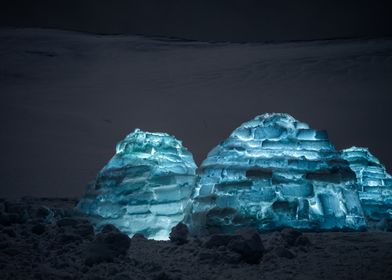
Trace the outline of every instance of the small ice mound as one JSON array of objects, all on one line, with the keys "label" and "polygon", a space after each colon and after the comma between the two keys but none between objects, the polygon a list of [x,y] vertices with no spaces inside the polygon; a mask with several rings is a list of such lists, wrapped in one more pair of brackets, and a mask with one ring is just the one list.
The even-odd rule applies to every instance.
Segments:
[{"label": "small ice mound", "polygon": [[285,227],[316,230],[345,229],[361,230],[366,224],[356,189],[356,177],[349,165],[329,141],[327,133],[310,128],[308,124],[298,121],[288,114],[274,113],[261,115],[235,129],[229,137],[211,151],[201,165],[200,176],[195,191],[191,214],[186,218],[193,234],[208,234],[216,232],[233,232],[238,228],[251,226],[261,230],[267,230]]},{"label": "small ice mound", "polygon": [[378,221],[382,219],[392,219],[392,176],[388,174],[385,168],[374,155],[371,154],[367,148],[353,147],[342,151],[342,157],[350,163],[350,166],[357,176],[358,190],[360,200],[365,213],[369,220]]},{"label": "small ice mound", "polygon": [[92,218],[98,228],[106,224],[112,224],[130,236],[141,232],[145,237],[160,240],[168,239],[171,228],[183,220],[186,209],[190,203],[190,199],[195,183],[196,165],[190,152],[176,138],[165,133],[156,133],[146,132],[136,129],[117,145],[115,155],[99,173],[94,183],[88,187],[86,193],[79,202],[77,208]]}]

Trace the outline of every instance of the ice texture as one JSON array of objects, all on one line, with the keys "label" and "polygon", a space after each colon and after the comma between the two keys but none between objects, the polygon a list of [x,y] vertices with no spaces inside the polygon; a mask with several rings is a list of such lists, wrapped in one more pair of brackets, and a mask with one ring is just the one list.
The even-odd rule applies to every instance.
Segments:
[{"label": "ice texture", "polygon": [[308,124],[298,121],[288,114],[273,113],[260,115],[236,128],[228,138],[213,149],[202,163],[196,176],[196,166],[191,153],[176,139],[168,134],[144,132],[137,129],[117,145],[115,155],[99,173],[95,182],[91,184],[77,207],[89,216],[98,228],[106,224],[113,224],[121,230],[131,236],[139,232],[152,239],[168,239],[171,229],[180,222],[187,224],[192,235],[206,235],[214,233],[233,233],[238,228],[253,227],[261,231],[265,231],[288,227],[306,230],[362,230],[384,219],[392,222],[392,176],[387,173],[385,167],[365,148],[353,147],[342,151],[336,150],[329,140],[326,132],[310,128]]},{"label": "ice texture", "polygon": [[190,198],[195,184],[196,165],[191,154],[182,144],[179,140],[165,133],[158,133],[144,132],[137,129],[123,140],[117,144],[115,155],[98,174],[95,182],[88,187],[87,191],[78,204],[77,208],[91,217],[97,227],[101,227],[105,224],[113,224],[121,230],[131,236],[137,233],[143,233],[147,238],[158,239],[168,239],[171,228],[183,219],[190,202]]},{"label": "ice texture", "polygon": [[367,148],[352,147],[342,151],[342,157],[349,162],[352,170],[356,173],[358,186],[358,193],[364,211],[368,219],[378,221],[384,218],[387,219],[392,219],[392,176],[388,174],[385,168],[374,155],[371,154]]},{"label": "ice texture", "polygon": [[328,139],[327,132],[311,129],[308,124],[296,120],[288,114],[274,113],[260,115],[236,128],[230,136],[211,151],[201,165],[200,176],[195,191],[191,212],[186,219],[195,234],[209,234],[217,232],[233,232],[238,228],[250,226],[263,230],[270,230],[283,227],[318,230],[345,229],[359,230],[366,226],[365,220],[357,190],[357,175],[352,171],[348,162],[341,157],[341,152],[337,151]]}]

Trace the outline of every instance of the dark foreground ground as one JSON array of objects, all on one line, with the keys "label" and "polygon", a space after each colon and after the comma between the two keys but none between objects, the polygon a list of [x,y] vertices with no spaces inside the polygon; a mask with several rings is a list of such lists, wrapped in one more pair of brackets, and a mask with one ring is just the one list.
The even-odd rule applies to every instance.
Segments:
[{"label": "dark foreground ground", "polygon": [[94,233],[90,224],[85,219],[72,217],[75,213],[71,210],[77,201],[72,199],[36,199],[27,198],[17,201],[0,200],[0,279],[159,279],[357,279],[392,279],[392,232],[367,232],[345,233],[341,232],[319,233],[304,233],[293,242],[282,232],[274,232],[261,235],[264,251],[259,264],[249,264],[237,253],[227,246],[219,246],[208,239],[191,239],[182,246],[169,241],[159,241],[147,240],[142,237],[134,237],[130,239],[113,229],[107,228],[105,233]]}]

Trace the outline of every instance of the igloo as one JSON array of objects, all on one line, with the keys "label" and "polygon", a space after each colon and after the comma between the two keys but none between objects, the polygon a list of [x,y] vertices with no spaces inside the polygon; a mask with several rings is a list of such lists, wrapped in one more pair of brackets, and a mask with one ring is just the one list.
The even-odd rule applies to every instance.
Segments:
[{"label": "igloo", "polygon": [[252,226],[264,231],[285,227],[318,230],[347,229],[358,230],[367,226],[357,191],[357,179],[348,162],[341,157],[341,152],[337,151],[329,140],[326,132],[312,129],[308,124],[298,121],[289,115],[273,113],[261,115],[235,129],[228,138],[212,150],[201,164],[200,175],[194,195],[191,213],[188,217],[188,222],[196,234],[208,234],[218,232],[233,232],[238,228]]},{"label": "igloo", "polygon": [[99,229],[103,224],[112,224],[131,236],[142,232],[147,238],[168,239],[171,228],[179,222],[187,224],[192,235],[206,235],[216,233],[231,233],[242,227],[252,227],[262,231],[276,230],[285,227],[316,231],[335,230],[362,230],[383,219],[392,222],[392,176],[388,174],[384,166],[365,148],[354,147],[340,151],[329,141],[326,131],[312,129],[309,125],[283,113],[266,113],[246,122],[232,132],[229,137],[211,151],[198,169],[190,152],[175,138],[165,133],[144,132],[137,129],[117,145],[116,154],[99,173],[95,182],[88,187],[77,208],[91,219]]},{"label": "igloo", "polygon": [[95,182],[88,187],[87,191],[78,204],[77,208],[82,212],[88,215],[98,228],[106,224],[112,224],[130,236],[140,232],[148,238],[157,239],[168,239],[171,228],[183,219],[188,207],[190,207],[190,199],[195,183],[195,177],[196,166],[192,155],[182,144],[179,140],[165,133],[156,133],[146,132],[136,129],[117,145],[115,154],[99,173]]}]

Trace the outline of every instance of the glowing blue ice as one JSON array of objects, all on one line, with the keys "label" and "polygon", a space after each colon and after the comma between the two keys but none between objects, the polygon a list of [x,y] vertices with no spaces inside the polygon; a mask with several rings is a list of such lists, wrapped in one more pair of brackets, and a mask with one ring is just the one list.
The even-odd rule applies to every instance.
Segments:
[{"label": "glowing blue ice", "polygon": [[387,173],[384,166],[365,148],[352,148],[341,151],[336,150],[329,140],[326,132],[316,130],[286,114],[273,113],[260,115],[236,128],[229,137],[211,151],[203,162],[196,177],[196,167],[191,154],[174,137],[164,133],[152,133],[136,130],[117,145],[116,154],[101,171],[78,205],[79,209],[89,215],[98,227],[109,222],[128,234],[142,233],[148,238],[167,239],[171,228],[181,221],[187,223],[192,233],[204,235],[219,232],[230,233],[241,227],[255,227],[261,231],[287,227],[309,230],[325,230],[340,229],[361,230],[382,219],[392,220],[392,176]]},{"label": "glowing blue ice", "polygon": [[137,129],[117,145],[116,153],[104,168],[100,171],[94,184],[89,187],[86,194],[78,204],[78,208],[83,212],[91,216],[98,227],[108,223],[113,224],[127,234],[143,233],[146,237],[156,239],[167,239],[172,227],[183,220],[186,209],[189,205],[191,193],[195,183],[195,173],[196,167],[191,153],[174,137],[164,133],[149,133]]},{"label": "glowing blue ice", "polygon": [[379,160],[372,155],[367,148],[354,147],[343,150],[342,157],[348,161],[352,170],[356,173],[357,178],[359,198],[360,198],[363,209],[369,221],[378,221],[384,218],[388,219],[392,219],[392,176],[387,173],[385,168],[379,161]]},{"label": "glowing blue ice", "polygon": [[322,230],[347,228],[357,230],[363,228],[366,224],[357,191],[356,178],[347,161],[343,160],[340,153],[330,144],[326,131],[318,131],[286,114],[264,114],[241,125],[223,142],[211,151],[201,166],[200,178],[195,191],[192,212],[187,221],[196,233],[205,234],[216,232],[231,232],[240,227],[251,226],[264,230],[287,227]]}]

